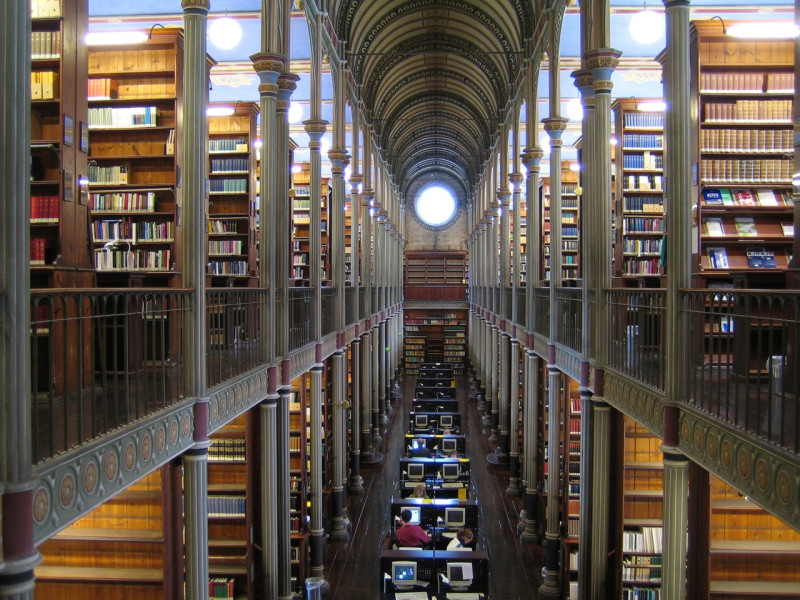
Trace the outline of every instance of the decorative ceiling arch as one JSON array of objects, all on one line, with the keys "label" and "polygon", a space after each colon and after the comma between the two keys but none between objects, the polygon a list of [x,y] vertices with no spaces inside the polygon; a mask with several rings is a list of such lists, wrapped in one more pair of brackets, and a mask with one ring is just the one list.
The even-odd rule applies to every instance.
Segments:
[{"label": "decorative ceiling arch", "polygon": [[407,202],[413,202],[419,185],[428,185],[432,175],[449,181],[459,204],[466,203],[478,184],[499,131],[500,124],[518,90],[515,86],[531,47],[531,40],[544,11],[545,0],[337,0],[329,3],[330,22],[347,50],[345,57],[383,159]]}]

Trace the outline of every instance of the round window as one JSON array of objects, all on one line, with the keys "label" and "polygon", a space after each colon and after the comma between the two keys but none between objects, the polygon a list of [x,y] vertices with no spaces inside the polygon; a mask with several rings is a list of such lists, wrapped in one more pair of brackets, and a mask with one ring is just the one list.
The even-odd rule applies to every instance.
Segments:
[{"label": "round window", "polygon": [[433,227],[440,227],[452,220],[456,212],[456,203],[454,198],[448,190],[440,186],[432,186],[423,190],[417,198],[415,202],[415,211],[420,220],[427,225]]}]

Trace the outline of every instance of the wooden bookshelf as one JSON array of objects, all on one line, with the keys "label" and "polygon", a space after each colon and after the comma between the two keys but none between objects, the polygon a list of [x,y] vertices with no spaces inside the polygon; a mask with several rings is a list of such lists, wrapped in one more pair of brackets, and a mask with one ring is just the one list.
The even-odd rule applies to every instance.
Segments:
[{"label": "wooden bookshelf", "polygon": [[800,585],[800,571],[796,568],[800,561],[800,532],[794,531],[778,519],[756,505],[719,479],[711,475],[711,505],[709,523],[710,594],[712,598],[722,600],[740,600],[753,597],[768,596],[775,598],[796,598]]},{"label": "wooden bookshelf", "polygon": [[631,418],[623,416],[622,507],[621,564],[621,586],[623,599],[632,599],[660,593],[663,529],[663,455],[660,449],[661,440]]},{"label": "wooden bookshelf", "polygon": [[[455,374],[463,374],[466,356],[467,316],[464,309],[408,309],[404,312],[405,360],[406,374],[418,374],[419,362],[452,362]],[[420,359],[423,352],[425,357]]]},{"label": "wooden bookshelf", "polygon": [[92,46],[89,55],[89,112],[88,123],[90,158],[88,171],[92,234],[92,253],[99,284],[127,287],[135,277],[141,285],[154,286],[168,285],[181,269],[181,225],[178,213],[181,202],[180,174],[182,163],[180,135],[183,90],[183,34],[181,28],[154,29],[146,42],[129,46]]},{"label": "wooden bookshelf", "polygon": [[616,237],[614,247],[615,276],[626,285],[645,287],[659,287],[663,281],[663,269],[660,265],[661,247],[665,231],[664,178],[664,114],[660,112],[645,112],[638,109],[639,101],[632,99],[621,99],[614,102],[616,146],[614,161],[615,168],[616,194],[614,203],[615,221],[620,226],[615,228]]},{"label": "wooden bookshelf", "polygon": [[[580,196],[575,193],[578,183],[578,173],[569,169],[569,165],[566,161],[561,164],[562,193],[561,198],[562,205],[561,226],[562,280],[568,285],[570,280],[574,280],[580,277]],[[540,269],[540,280],[550,280],[551,251],[550,236],[551,226],[550,203],[550,177],[543,177],[541,190],[542,196],[541,210],[542,230],[542,246],[541,250],[543,259]]]},{"label": "wooden bookshelf", "polygon": [[563,424],[561,432],[561,445],[564,455],[560,486],[562,502],[561,536],[564,561],[562,565],[563,575],[563,584],[569,598],[576,598],[575,592],[578,579],[578,567],[577,562],[580,527],[580,500],[582,439],[581,438],[581,399],[577,382],[570,378],[564,377],[563,401],[559,404],[562,411],[560,420]]},{"label": "wooden bookshelf", "polygon": [[127,596],[152,600],[173,596],[178,590],[172,590],[168,570],[183,568],[169,562],[175,551],[181,552],[180,548],[172,548],[177,542],[177,531],[168,531],[167,501],[171,467],[165,466],[148,475],[104,503],[39,546],[42,562],[35,570],[37,582],[37,595],[58,600],[77,597],[92,598]]},{"label": "wooden bookshelf", "polygon": [[785,288],[785,272],[793,245],[793,211],[791,199],[791,183],[793,170],[792,106],[794,94],[794,43],[790,40],[741,40],[725,35],[716,21],[694,21],[691,30],[692,87],[697,101],[697,124],[698,205],[696,225],[698,243],[697,270],[703,281],[720,280],[736,281],[738,287]]},{"label": "wooden bookshelf", "polygon": [[235,598],[253,600],[255,581],[254,514],[255,506],[252,490],[257,489],[257,451],[254,446],[253,425],[252,420],[257,418],[251,411],[238,417],[211,436],[211,445],[208,452],[208,504],[209,574],[212,580],[233,581]]},{"label": "wooden bookshelf", "polygon": [[[292,218],[292,261],[290,277],[296,287],[309,287],[311,283],[310,227],[311,223],[310,168],[310,163],[302,163],[300,171],[294,173],[292,190],[290,194]],[[327,209],[329,205],[329,193],[328,178],[323,178],[321,185],[321,220],[320,224],[321,232],[321,280],[323,286],[330,285],[330,259],[328,249],[328,222]]]},{"label": "wooden bookshelf", "polygon": [[232,108],[234,112],[230,115],[208,117],[209,148],[209,173],[210,185],[207,229],[208,235],[208,276],[211,286],[226,287],[255,285],[257,272],[256,257],[256,225],[255,204],[257,195],[256,182],[256,162],[254,145],[256,138],[256,122],[259,110],[258,104],[251,102],[236,102]]}]

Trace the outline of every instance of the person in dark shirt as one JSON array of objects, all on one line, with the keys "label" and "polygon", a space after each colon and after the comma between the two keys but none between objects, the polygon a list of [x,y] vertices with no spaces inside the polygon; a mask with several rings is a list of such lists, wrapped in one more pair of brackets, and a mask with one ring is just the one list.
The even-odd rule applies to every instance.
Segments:
[{"label": "person in dark shirt", "polygon": [[412,449],[410,454],[412,458],[430,458],[432,455],[431,451],[424,445]]},{"label": "person in dark shirt", "polygon": [[406,509],[401,512],[401,526],[397,529],[395,533],[399,546],[404,547],[423,547],[431,542],[430,536],[426,533],[422,527],[411,523],[411,511]]}]

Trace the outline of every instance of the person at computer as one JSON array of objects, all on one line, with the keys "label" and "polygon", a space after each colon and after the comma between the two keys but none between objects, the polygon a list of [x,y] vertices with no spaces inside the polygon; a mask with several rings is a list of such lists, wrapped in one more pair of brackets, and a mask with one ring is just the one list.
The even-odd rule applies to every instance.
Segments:
[{"label": "person at computer", "polygon": [[426,487],[424,483],[420,483],[413,489],[412,493],[408,498],[417,498],[430,499],[430,498],[426,491]]},{"label": "person at computer", "polygon": [[399,547],[422,547],[431,543],[431,538],[422,527],[411,523],[412,516],[411,511],[406,509],[401,512],[401,526],[395,532]]},{"label": "person at computer", "polygon": [[456,535],[449,543],[447,547],[447,551],[456,550],[464,548],[468,548],[473,541],[474,537],[473,531],[468,528],[462,528],[457,531]]},{"label": "person at computer", "polygon": [[419,445],[415,448],[412,448],[410,456],[413,458],[431,458],[432,454],[431,450],[427,448],[427,447],[424,443]]}]

